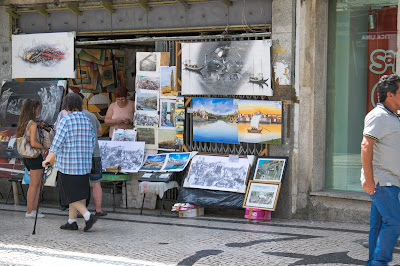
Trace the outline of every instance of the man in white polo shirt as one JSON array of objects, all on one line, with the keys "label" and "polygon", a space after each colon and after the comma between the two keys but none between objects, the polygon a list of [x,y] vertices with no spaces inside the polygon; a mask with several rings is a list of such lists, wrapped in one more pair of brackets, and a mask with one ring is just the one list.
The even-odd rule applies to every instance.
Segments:
[{"label": "man in white polo shirt", "polygon": [[393,250],[400,234],[400,204],[399,200],[400,174],[400,122],[397,112],[400,108],[400,76],[396,75],[388,75],[382,77],[377,85],[379,103],[375,108],[366,115],[364,124],[363,139],[361,145],[361,159],[363,168],[361,171],[361,177],[362,187],[370,196],[372,200],[370,218],[369,247],[369,259],[366,265],[387,265],[392,259]]}]

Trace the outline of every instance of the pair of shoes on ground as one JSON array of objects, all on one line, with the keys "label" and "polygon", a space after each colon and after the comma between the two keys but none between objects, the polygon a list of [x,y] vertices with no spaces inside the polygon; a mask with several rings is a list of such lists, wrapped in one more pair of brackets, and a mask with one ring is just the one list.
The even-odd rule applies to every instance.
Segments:
[{"label": "pair of shoes on ground", "polygon": [[[96,212],[95,215],[96,216],[98,217],[105,216],[108,214],[102,210],[101,212]],[[83,218],[83,215],[80,213],[78,213],[77,216],[77,218]]]},{"label": "pair of shoes on ground", "polygon": [[[98,218],[94,215],[91,214],[89,220],[85,222],[84,232],[86,232],[90,229],[91,229],[94,224],[97,220]],[[71,224],[67,222],[66,224],[60,226],[60,229],[67,230],[78,230],[78,226],[76,222],[74,222]]]},{"label": "pair of shoes on ground", "polygon": [[59,211],[65,211],[69,209],[69,207],[67,206],[60,206],[59,209]]},{"label": "pair of shoes on ground", "polygon": [[[36,210],[32,210],[31,213],[26,213],[25,216],[27,218],[35,218],[36,216]],[[38,218],[44,218],[45,216],[44,214],[39,212],[37,215]]]}]

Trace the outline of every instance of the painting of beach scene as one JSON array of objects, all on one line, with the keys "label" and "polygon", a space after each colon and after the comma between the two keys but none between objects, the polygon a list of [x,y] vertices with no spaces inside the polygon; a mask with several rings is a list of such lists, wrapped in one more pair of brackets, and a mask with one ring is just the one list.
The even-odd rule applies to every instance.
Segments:
[{"label": "painting of beach scene", "polygon": [[193,141],[211,142],[235,144],[238,144],[238,126],[237,122],[238,114],[238,106],[234,103],[238,100],[222,98],[193,98]]},{"label": "painting of beach scene", "polygon": [[269,157],[263,158],[259,157],[257,163],[255,173],[253,179],[256,180],[270,181],[281,182],[282,178],[284,174],[286,163],[287,158],[267,158]]},{"label": "painting of beach scene", "polygon": [[138,90],[136,94],[136,101],[135,99],[136,105],[136,110],[147,111],[158,111],[158,91]]},{"label": "painting of beach scene", "polygon": [[180,171],[184,170],[186,166],[190,160],[190,157],[191,153],[189,152],[185,153],[169,153],[168,156],[167,162],[162,170],[165,171]]},{"label": "painting of beach scene", "polygon": [[274,144],[281,144],[282,128],[282,101],[269,101],[247,100],[238,100],[238,138],[239,142]]},{"label": "painting of beach scene", "polygon": [[162,169],[165,163],[167,158],[167,154],[160,154],[156,155],[147,155],[144,163],[140,170],[141,171],[158,171]]},{"label": "painting of beach scene", "polygon": [[178,90],[177,92],[176,73],[176,66],[170,66],[168,67],[161,67],[160,70],[160,85],[161,83],[160,97],[164,98],[174,98],[177,96]]}]

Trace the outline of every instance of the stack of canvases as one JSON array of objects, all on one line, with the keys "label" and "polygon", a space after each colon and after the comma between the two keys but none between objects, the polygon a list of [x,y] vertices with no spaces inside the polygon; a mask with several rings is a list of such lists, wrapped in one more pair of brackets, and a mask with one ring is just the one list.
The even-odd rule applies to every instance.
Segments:
[{"label": "stack of canvases", "polygon": [[104,123],[105,116],[110,103],[115,101],[115,97],[113,95],[114,89],[118,86],[126,87],[125,68],[125,56],[122,51],[118,50],[104,49],[75,49],[75,62],[77,75],[76,78],[69,79],[69,85],[71,90],[76,93],[81,93],[84,97],[84,104],[83,108],[96,115],[101,123],[102,129],[101,135],[108,136],[109,126]]},{"label": "stack of canvases", "polygon": [[[275,101],[255,100],[261,96],[273,96],[273,91],[271,85],[271,62],[270,58],[271,40],[255,40],[253,41],[233,41],[186,43],[181,43],[181,73],[182,95],[193,96],[198,95],[203,97],[192,97],[193,117],[193,136],[194,146],[199,145],[195,142],[208,142],[232,144],[250,143],[281,144],[282,134],[282,101]],[[198,154],[192,160],[188,175],[184,183],[184,187],[231,192],[243,195],[246,191],[251,165],[253,161],[252,156],[234,159],[226,156],[212,156],[205,154]],[[220,206],[242,207],[244,198],[235,197],[239,199],[236,206],[228,205],[224,202],[209,201]],[[202,195],[197,194],[198,202],[189,202],[198,205],[209,204],[205,200],[201,202]],[[225,95],[227,98],[205,98],[211,95]],[[199,193],[192,190],[186,190],[187,198],[193,199],[189,193]],[[237,99],[239,95],[254,98],[250,100]],[[181,198],[182,202],[186,202],[185,198]]]},{"label": "stack of canvases", "polygon": [[[66,87],[66,81],[62,79],[75,77],[74,66],[74,48],[75,32],[69,32],[65,33],[27,34],[12,36],[12,78],[20,81],[8,81],[3,84],[1,89],[0,120],[1,125],[0,132],[1,145],[0,150],[0,177],[14,177],[19,174],[22,174],[24,167],[20,156],[17,151],[15,135],[22,105],[25,99],[35,99],[39,101],[41,108],[37,119],[53,125],[61,108],[61,104]],[[37,79],[34,81],[30,81],[25,79]]]},{"label": "stack of canvases", "polygon": [[[176,68],[175,66],[169,66],[169,53],[159,52],[138,52],[136,55],[137,71],[136,80],[136,91],[134,124],[137,130],[137,141],[146,141],[146,149],[174,150],[178,149],[176,133],[178,124],[183,124],[184,114],[183,104],[177,105],[177,98],[182,102],[182,97],[177,97]],[[183,132],[183,125],[181,127]]]}]

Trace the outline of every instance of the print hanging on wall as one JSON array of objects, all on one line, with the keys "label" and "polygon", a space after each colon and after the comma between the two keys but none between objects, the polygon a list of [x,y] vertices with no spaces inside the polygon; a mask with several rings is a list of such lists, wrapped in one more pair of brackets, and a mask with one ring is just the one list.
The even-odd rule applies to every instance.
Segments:
[{"label": "print hanging on wall", "polygon": [[152,127],[136,126],[137,134],[137,141],[142,141],[146,143],[145,148],[148,149],[157,149],[158,147],[158,132],[157,127]]},{"label": "print hanging on wall", "polygon": [[193,98],[193,141],[213,142],[222,143],[238,144],[238,135],[237,112],[238,109],[237,104],[237,100],[233,99],[219,98]]},{"label": "print hanging on wall", "polygon": [[188,174],[184,182],[184,187],[226,191],[245,193],[246,187],[246,183],[249,171],[250,164],[248,158],[239,158],[236,162],[232,162],[228,156],[217,156],[197,155],[193,157]]},{"label": "print hanging on wall", "polygon": [[67,81],[61,80],[59,81],[20,81],[22,82],[15,81],[5,82],[2,87],[1,91],[0,108],[0,122],[3,126],[9,124],[18,124],[19,117],[22,104],[25,99],[37,99],[40,103],[40,111],[37,119],[53,125],[61,108],[61,104]]},{"label": "print hanging on wall", "polygon": [[169,66],[170,56],[171,55],[167,52],[137,52],[136,55],[136,70],[137,72],[142,74],[151,73],[160,72],[160,66]]},{"label": "print hanging on wall", "polygon": [[271,62],[270,58],[271,40],[254,40],[252,41],[232,41],[189,43],[182,43],[182,73],[181,71],[182,91],[182,95],[257,95],[272,96],[273,92],[271,86]]},{"label": "print hanging on wall", "polygon": [[157,126],[159,117],[158,112],[154,111],[136,111],[134,115],[134,125],[139,126]]},{"label": "print hanging on wall", "polygon": [[137,90],[135,97],[136,95],[135,106],[136,110],[145,111],[158,111],[158,106],[159,102],[158,99],[159,95],[158,91],[157,91]]},{"label": "print hanging on wall", "polygon": [[160,122],[159,126],[162,128],[175,128],[175,109],[176,101],[171,99],[161,99],[160,104]]},{"label": "print hanging on wall", "polygon": [[140,74],[136,75],[136,80],[135,84],[136,86],[136,90],[140,90],[141,89],[143,90],[158,91],[160,87],[160,77],[157,75],[138,75]]},{"label": "print hanging on wall", "polygon": [[178,146],[176,144],[176,133],[175,129],[165,129],[159,128],[158,131],[158,149],[161,150],[174,150],[178,149]]},{"label": "print hanging on wall", "polygon": [[169,67],[161,67],[160,70],[160,83],[161,87],[160,96],[162,98],[174,98],[177,96],[178,90],[177,92],[176,73],[176,66],[171,66]]},{"label": "print hanging on wall", "polygon": [[65,33],[52,33],[30,34],[12,35],[12,78],[75,78],[74,63],[74,48],[75,32],[67,32]]}]

